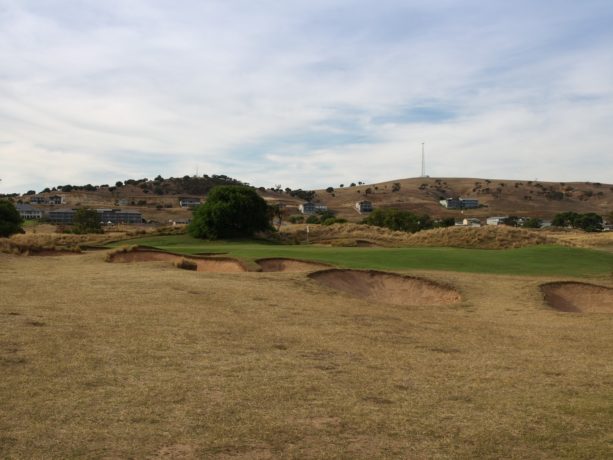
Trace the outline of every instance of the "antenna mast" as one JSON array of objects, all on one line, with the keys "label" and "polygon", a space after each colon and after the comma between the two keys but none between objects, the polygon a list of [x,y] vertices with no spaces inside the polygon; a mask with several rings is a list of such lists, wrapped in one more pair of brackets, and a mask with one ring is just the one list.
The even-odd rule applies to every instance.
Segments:
[{"label": "antenna mast", "polygon": [[426,177],[425,166],[425,157],[424,142],[422,142],[422,146],[421,165],[421,177]]}]

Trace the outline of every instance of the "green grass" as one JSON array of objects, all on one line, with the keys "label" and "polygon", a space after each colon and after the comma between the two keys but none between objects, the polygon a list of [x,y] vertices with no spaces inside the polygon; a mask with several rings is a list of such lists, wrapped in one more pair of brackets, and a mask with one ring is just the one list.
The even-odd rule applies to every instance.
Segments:
[{"label": "green grass", "polygon": [[[145,245],[183,254],[194,254],[202,252],[223,253],[250,263],[259,258],[274,257],[284,257],[323,262],[341,267],[371,269],[405,270],[416,269],[501,274],[565,276],[595,276],[613,273],[613,255],[593,250],[553,246],[535,246],[517,249],[495,250],[444,248],[346,248],[294,245],[282,245],[249,240],[245,241],[204,241],[185,235],[165,236],[147,237],[128,240],[129,244]],[[120,246],[123,242],[115,242],[113,246]]]}]

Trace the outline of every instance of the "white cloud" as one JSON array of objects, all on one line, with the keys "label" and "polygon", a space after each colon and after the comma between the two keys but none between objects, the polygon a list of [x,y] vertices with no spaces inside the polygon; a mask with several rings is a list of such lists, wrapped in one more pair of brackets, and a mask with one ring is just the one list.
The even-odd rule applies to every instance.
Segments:
[{"label": "white cloud", "polygon": [[[453,176],[537,177],[568,181],[574,179],[612,182],[610,129],[613,104],[612,34],[604,25],[613,10],[600,0],[553,10],[550,5],[529,3],[422,1],[351,2],[347,1],[272,2],[218,1],[180,3],[164,1],[54,2],[0,0],[0,185],[0,193],[63,183],[107,182],[132,177],[192,174],[197,165],[202,173],[231,175],[257,185],[282,184],[293,187],[314,187],[356,180],[383,180],[419,174],[419,145],[426,140],[431,174]],[[402,118],[409,108],[429,105],[455,115],[445,120]],[[394,124],[377,121],[390,116],[396,119]]]}]

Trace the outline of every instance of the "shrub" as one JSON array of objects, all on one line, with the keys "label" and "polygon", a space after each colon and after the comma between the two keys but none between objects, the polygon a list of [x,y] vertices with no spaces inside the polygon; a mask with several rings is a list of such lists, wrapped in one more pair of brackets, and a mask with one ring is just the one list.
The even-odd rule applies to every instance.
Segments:
[{"label": "shrub", "polygon": [[311,216],[307,217],[306,222],[308,224],[316,224],[320,223],[320,220],[318,216],[314,215],[309,215]]},{"label": "shrub", "polygon": [[193,220],[188,229],[189,233],[196,238],[216,239],[226,237],[251,237],[255,232],[270,230],[268,207],[265,201],[251,188],[244,186],[217,186],[212,189],[206,202],[195,209]]}]

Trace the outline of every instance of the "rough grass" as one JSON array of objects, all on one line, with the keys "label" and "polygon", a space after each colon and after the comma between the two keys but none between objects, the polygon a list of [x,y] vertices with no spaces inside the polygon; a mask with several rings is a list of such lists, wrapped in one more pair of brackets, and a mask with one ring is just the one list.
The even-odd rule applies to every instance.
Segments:
[{"label": "rough grass", "polygon": [[[613,315],[562,314],[545,306],[538,288],[543,278],[414,271],[417,275],[456,286],[462,292],[463,304],[441,307],[403,307],[346,297],[308,281],[304,274],[270,273],[211,274],[182,271],[156,264],[106,264],[101,253],[62,258],[26,258],[0,254],[0,458],[359,458],[545,458],[610,459],[612,444]],[[545,281],[569,279],[546,276]]]},{"label": "rough grass", "polygon": [[[455,227],[441,228],[412,233],[402,232],[374,226],[348,223],[328,226],[316,225],[309,225],[309,242],[337,245],[357,246],[359,241],[367,241],[381,246],[392,247],[404,247],[408,246],[427,247],[451,247],[481,249],[502,249],[523,247],[535,245],[551,244],[556,241],[541,232],[503,226],[467,227]],[[285,239],[302,241],[306,240],[305,225],[293,225],[284,228]]]},{"label": "rough grass", "polygon": [[410,269],[443,270],[484,273],[539,275],[543,274],[581,276],[595,276],[613,273],[613,255],[588,249],[542,245],[515,249],[499,250],[418,247],[414,248],[389,248],[327,247],[312,245],[283,245],[252,241],[239,241],[229,242],[217,241],[209,242],[192,238],[187,235],[174,235],[130,240],[130,243],[156,247],[161,249],[184,254],[196,254],[202,252],[222,252],[250,263],[258,259],[271,257],[292,258],[325,263],[341,267],[350,268],[405,270]]}]

